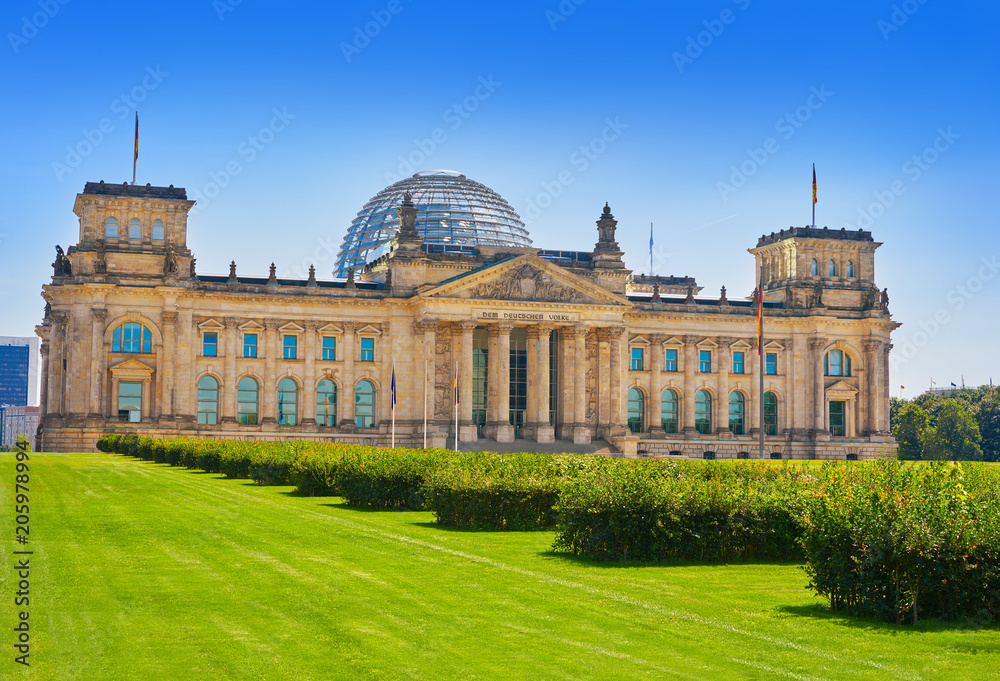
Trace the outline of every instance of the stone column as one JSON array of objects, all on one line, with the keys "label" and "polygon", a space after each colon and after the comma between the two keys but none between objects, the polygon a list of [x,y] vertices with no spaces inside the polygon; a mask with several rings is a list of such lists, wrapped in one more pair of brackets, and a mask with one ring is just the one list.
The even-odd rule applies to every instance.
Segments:
[{"label": "stone column", "polygon": [[459,408],[460,442],[474,442],[478,440],[476,427],[472,420],[473,398],[473,333],[476,327],[476,322],[471,320],[458,322],[460,337],[458,345],[459,385],[460,401]]},{"label": "stone column", "polygon": [[496,325],[498,334],[497,345],[497,366],[498,378],[497,403],[499,412],[496,424],[496,434],[495,438],[497,442],[513,442],[515,438],[515,430],[510,421],[510,335],[514,325],[508,322],[501,322]]},{"label": "stone column", "polygon": [[572,326],[574,379],[575,389],[573,428],[573,443],[578,444],[590,444],[592,428],[586,421],[586,413],[588,398],[586,380],[587,371],[586,350],[586,338],[589,330],[587,326],[580,324]]},{"label": "stone column", "polygon": [[[729,373],[732,367],[732,357],[730,347],[733,338],[725,337],[718,337],[718,356],[714,368],[716,372],[716,392],[718,396],[714,410],[713,418],[716,424],[715,433],[729,437]],[[744,428],[747,428],[746,413],[744,410]]]},{"label": "stone column", "polygon": [[[813,432],[816,437],[829,436],[829,429],[826,422],[827,418],[827,411],[825,398],[823,362],[823,350],[827,344],[826,338],[814,338],[809,341],[810,355],[809,373],[812,377],[813,391]],[[785,410],[789,410],[789,405],[783,405]]]},{"label": "stone column", "polygon": [[91,309],[91,315],[92,321],[90,359],[91,365],[89,411],[88,418],[99,419],[103,417],[102,400],[102,390],[106,373],[106,357],[103,351],[103,336],[105,327],[106,309]]},{"label": "stone column", "polygon": [[862,393],[859,402],[859,430],[866,434],[875,434],[878,430],[876,418],[878,399],[878,375],[879,371],[878,362],[882,343],[878,340],[871,339],[862,341],[864,352],[864,365],[861,373],[862,379],[859,384]]},{"label": "stone column", "polygon": [[879,379],[876,389],[876,421],[879,435],[890,435],[889,412],[889,355],[893,345],[889,343],[883,343],[882,352],[875,355],[881,359],[880,371],[878,375]]},{"label": "stone column", "polygon": [[608,328],[609,348],[609,425],[614,431],[624,435],[625,425],[627,421],[626,410],[626,402],[623,398],[623,391],[622,370],[623,366],[622,355],[622,337],[626,329],[623,325]]},{"label": "stone column", "polygon": [[496,428],[501,418],[502,410],[500,406],[499,396],[501,377],[499,371],[499,339],[500,333],[498,325],[493,322],[486,326],[488,335],[487,362],[487,434],[495,439]]},{"label": "stone column", "polygon": [[39,413],[39,424],[43,422],[47,414],[48,402],[49,366],[49,361],[50,347],[48,338],[43,338],[40,346],[41,362],[40,372],[41,378],[40,386]]},{"label": "stone column", "polygon": [[646,401],[646,432],[652,432],[662,430],[661,417],[662,370],[664,366],[664,352],[663,343],[666,337],[660,334],[653,334],[651,338],[649,365],[650,378],[649,387],[649,394]]},{"label": "stone column", "polygon": [[316,386],[317,331],[320,323],[312,320],[308,320],[303,323],[305,328],[304,337],[304,366],[303,383],[300,393],[300,410],[302,414],[301,426],[314,426],[316,422],[316,411],[317,407]]},{"label": "stone column", "polygon": [[341,427],[355,428],[355,394],[354,387],[355,379],[354,366],[356,353],[355,346],[357,324],[353,322],[346,322],[342,324],[343,330],[343,371],[342,382],[340,391],[343,408],[342,413],[343,415],[340,422]]},{"label": "stone column", "polygon": [[[237,403],[238,377],[236,363],[239,345],[238,341],[239,331],[238,327],[239,319],[235,317],[225,317],[223,321],[225,328],[225,339],[222,384],[222,396],[220,407],[220,423],[236,425],[237,421],[236,413]],[[263,349],[265,355],[268,350],[265,337],[265,343]],[[264,386],[261,386],[260,390],[264,390]],[[197,390],[196,384],[193,389]],[[192,389],[189,385],[188,389]]]},{"label": "stone column", "polygon": [[175,373],[175,356],[176,352],[175,331],[178,314],[175,310],[165,310],[161,312],[163,347],[161,355],[161,366],[157,367],[161,384],[162,393],[160,415],[160,420],[172,421],[174,417],[174,388],[176,380]]},{"label": "stone column", "polygon": [[538,385],[539,381],[538,370],[540,355],[538,344],[539,333],[536,324],[526,328],[526,386],[527,398],[526,403],[524,437],[528,439],[534,439],[537,429],[540,424],[540,414],[538,398]]},{"label": "stone column", "polygon": [[69,317],[64,313],[52,313],[50,317],[50,353],[48,403],[47,413],[60,419],[63,415],[62,403],[63,385],[63,376],[64,346],[65,328]]},{"label": "stone column", "polygon": [[282,352],[278,337],[278,328],[279,324],[277,320],[264,320],[266,341],[266,354],[263,384],[260,388],[259,398],[260,402],[260,425],[277,426],[277,404],[276,385],[278,368],[282,357]]},{"label": "stone column", "polygon": [[550,383],[551,361],[551,335],[553,326],[538,326],[538,342],[539,346],[538,355],[538,384],[537,388],[538,396],[539,426],[536,432],[536,441],[542,443],[553,443],[555,439],[555,426],[550,421],[550,396],[551,388]]},{"label": "stone column", "polygon": [[147,375],[142,381],[141,408],[141,422],[146,423],[150,422],[152,419],[151,404],[151,397],[150,393],[152,385],[151,378]]},{"label": "stone column", "polygon": [[696,344],[698,340],[697,336],[689,335],[684,337],[684,355],[683,359],[684,369],[684,392],[682,400],[682,422],[683,426],[682,431],[685,438],[696,438],[700,436],[695,427],[695,395],[697,391],[696,376],[696,371],[698,364],[697,348]]}]

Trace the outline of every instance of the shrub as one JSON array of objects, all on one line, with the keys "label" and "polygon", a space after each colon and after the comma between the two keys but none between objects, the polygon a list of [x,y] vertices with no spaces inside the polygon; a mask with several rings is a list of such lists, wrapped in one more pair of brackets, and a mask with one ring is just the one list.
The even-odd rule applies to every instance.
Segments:
[{"label": "shrub", "polygon": [[917,467],[889,461],[855,466],[829,466],[821,484],[805,496],[802,544],[811,588],[831,601],[831,608],[896,623],[917,622],[922,618],[958,619],[963,618],[991,619],[1000,613],[1000,475],[979,464],[954,465],[937,463]]},{"label": "shrub", "polygon": [[419,510],[423,508],[424,496],[423,485],[428,475],[452,454],[449,450],[438,449],[418,450],[401,448],[389,449],[359,446],[345,451],[336,473],[336,488],[349,505],[374,509]]}]

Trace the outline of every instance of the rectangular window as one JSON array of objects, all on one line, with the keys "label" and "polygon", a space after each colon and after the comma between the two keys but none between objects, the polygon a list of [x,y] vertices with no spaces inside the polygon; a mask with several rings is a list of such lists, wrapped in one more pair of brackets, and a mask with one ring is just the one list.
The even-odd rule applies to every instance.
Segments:
[{"label": "rectangular window", "polygon": [[142,382],[124,382],[119,382],[118,411],[119,421],[133,423],[137,423],[141,421],[142,398]]},{"label": "rectangular window", "polygon": [[244,358],[257,358],[257,334],[244,334],[243,341],[243,354]]},{"label": "rectangular window", "polygon": [[830,432],[831,436],[844,437],[846,432],[845,405],[844,401],[831,401],[829,404],[829,414]]},{"label": "rectangular window", "polygon": [[217,334],[213,332],[205,332],[203,338],[203,356],[208,357],[217,357]]},{"label": "rectangular window", "polygon": [[152,229],[152,241],[164,241],[164,228],[155,226]]},{"label": "rectangular window", "polygon": [[777,353],[765,353],[765,374],[770,375],[777,375]]},{"label": "rectangular window", "polygon": [[283,337],[283,359],[296,359],[297,353],[297,337],[292,335],[287,335]]},{"label": "rectangular window", "polygon": [[744,353],[741,351],[733,351],[733,365],[732,374],[744,374]]},{"label": "rectangular window", "polygon": [[361,350],[360,361],[374,362],[374,338],[361,338]]},{"label": "rectangular window", "polygon": [[643,348],[631,348],[631,370],[636,371],[643,371]]},{"label": "rectangular window", "polygon": [[667,349],[665,352],[665,371],[672,372],[677,372],[677,355],[678,351],[675,349]]},{"label": "rectangular window", "polygon": [[322,360],[336,360],[336,337],[323,337],[322,342]]},{"label": "rectangular window", "polygon": [[699,373],[711,373],[711,351],[701,350],[699,356]]}]

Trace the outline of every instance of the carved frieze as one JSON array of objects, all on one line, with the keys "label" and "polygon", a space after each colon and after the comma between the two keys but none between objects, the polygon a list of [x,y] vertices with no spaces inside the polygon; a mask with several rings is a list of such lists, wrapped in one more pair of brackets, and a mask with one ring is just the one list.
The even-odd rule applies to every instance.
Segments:
[{"label": "carved frieze", "polygon": [[558,283],[548,274],[529,264],[524,264],[495,280],[482,283],[470,289],[469,294],[472,298],[502,300],[542,301],[555,302],[585,302],[589,299],[582,292]]}]

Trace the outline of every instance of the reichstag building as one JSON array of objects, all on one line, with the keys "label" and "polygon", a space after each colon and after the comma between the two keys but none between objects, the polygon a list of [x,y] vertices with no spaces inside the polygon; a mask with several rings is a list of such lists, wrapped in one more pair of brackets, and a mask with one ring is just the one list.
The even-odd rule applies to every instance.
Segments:
[{"label": "reichstag building", "polygon": [[862,459],[895,447],[889,431],[888,353],[893,322],[875,280],[875,242],[870,232],[795,227],[761,236],[751,249],[763,291],[764,345],[758,350],[757,304],[749,297],[708,296],[688,277],[635,276],[625,267],[610,206],[596,206],[595,248],[585,252],[539,249],[510,205],[492,189],[452,171],[425,171],[390,185],[365,204],[346,232],[332,278],[290,279],[239,274],[233,262],[228,276],[199,276],[187,239],[187,215],[193,204],[182,188],[87,183],[75,202],[80,240],[57,254],[51,283],[42,287],[47,310],[40,326],[43,376],[38,446],[47,451],[89,451],[107,431],[270,440],[299,439],[389,444],[449,446],[488,448],[490,442],[512,443],[529,452],[538,443],[608,444],[624,454],[702,458],[756,458],[762,423],[766,458]]}]

